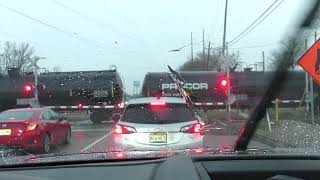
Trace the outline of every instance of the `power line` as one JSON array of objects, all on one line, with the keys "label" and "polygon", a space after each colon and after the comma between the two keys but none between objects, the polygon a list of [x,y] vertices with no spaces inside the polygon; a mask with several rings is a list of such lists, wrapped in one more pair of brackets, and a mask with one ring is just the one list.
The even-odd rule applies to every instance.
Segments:
[{"label": "power line", "polygon": [[269,15],[281,5],[284,1],[285,0],[283,0],[275,6],[270,12],[269,10],[269,13],[265,16],[257,23],[247,31],[241,36],[237,39],[233,39],[229,44],[229,46],[230,46],[242,39],[244,37],[255,28],[265,20]]},{"label": "power line", "polygon": [[132,38],[131,36],[123,33],[119,33],[118,30],[114,29],[112,25],[108,25],[94,17],[90,16],[87,14],[83,12],[69,6],[57,0],[51,0],[53,3],[65,9],[66,10],[79,16],[90,21],[91,22],[93,22],[98,25],[101,26],[107,27],[113,29],[113,31],[118,33],[123,36],[126,36],[128,38]]},{"label": "power line", "polygon": [[219,1],[218,2],[216,7],[216,11],[215,11],[217,14],[215,17],[214,21],[212,25],[211,30],[209,33],[210,33],[209,36],[209,38],[208,38],[210,42],[212,40],[211,37],[212,34],[214,37],[214,33],[216,29],[216,24],[218,24],[214,22],[219,18],[216,17],[219,17],[220,10],[221,8],[220,7],[222,3],[221,4],[221,0]]},{"label": "power line", "polygon": [[229,44],[230,44],[238,38],[243,34],[249,29],[262,17],[275,5],[276,2],[277,4],[278,0],[275,0],[260,16],[255,20],[245,29],[243,31],[230,41],[229,40]]},{"label": "power line", "polygon": [[263,47],[274,46],[275,44],[279,44],[277,43],[271,43],[269,44],[256,45],[250,46],[239,47],[229,48],[230,49],[247,49],[254,48]]},{"label": "power line", "polygon": [[86,18],[90,20],[96,20],[92,18],[86,14],[72,8],[56,0],[52,0],[52,2],[68,10],[69,11],[71,11],[73,13]]},{"label": "power line", "polygon": [[[273,42],[275,43],[261,44],[249,46],[238,47],[228,48],[231,49],[236,49],[234,50],[239,49],[248,49],[255,48],[264,47],[273,46],[277,44],[279,44],[279,42]],[[223,48],[219,47],[213,47],[210,49],[215,50],[220,50]],[[195,47],[199,47],[200,43],[198,45],[197,43]],[[185,47],[189,46],[191,45],[188,45]],[[205,48],[206,50],[209,48]]]},{"label": "power line", "polygon": [[70,37],[75,38],[79,40],[85,41],[88,42],[95,43],[96,46],[102,47],[101,43],[98,42],[94,40],[92,40],[85,38],[81,37],[75,33],[69,32],[62,29],[56,26],[52,25],[40,20],[30,16],[22,12],[9,7],[1,3],[0,4],[1,7],[6,9],[14,13],[24,17],[28,19],[38,23],[51,29],[64,34]]},{"label": "power line", "polygon": [[69,6],[67,6],[67,5],[56,0],[51,0],[53,3],[59,6],[72,13],[77,15],[90,21],[91,22],[93,22],[99,25],[104,25],[104,24],[95,18],[92,17],[83,12],[81,12]]}]

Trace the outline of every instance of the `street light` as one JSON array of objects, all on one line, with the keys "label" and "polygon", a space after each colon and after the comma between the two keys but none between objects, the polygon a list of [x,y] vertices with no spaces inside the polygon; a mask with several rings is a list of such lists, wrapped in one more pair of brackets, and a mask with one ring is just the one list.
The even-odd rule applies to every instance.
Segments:
[{"label": "street light", "polygon": [[185,48],[191,46],[191,44],[189,44],[184,46],[183,46],[177,49],[173,49],[168,52],[176,52],[180,51]]},{"label": "street light", "polygon": [[181,50],[182,49],[174,49],[172,50],[168,51],[170,52],[177,52]]}]

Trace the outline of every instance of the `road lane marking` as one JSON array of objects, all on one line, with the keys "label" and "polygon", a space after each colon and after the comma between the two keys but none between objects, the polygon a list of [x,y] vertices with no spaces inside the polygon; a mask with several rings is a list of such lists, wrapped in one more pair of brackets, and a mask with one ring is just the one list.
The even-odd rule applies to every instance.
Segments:
[{"label": "road lane marking", "polygon": [[111,135],[113,131],[112,131],[107,134],[98,139],[92,143],[80,150],[82,152],[86,151],[87,150],[92,147],[100,141],[104,139],[110,135]]},{"label": "road lane marking", "polygon": [[99,132],[103,131],[107,131],[107,129],[73,129],[72,132],[95,132],[95,131]]}]

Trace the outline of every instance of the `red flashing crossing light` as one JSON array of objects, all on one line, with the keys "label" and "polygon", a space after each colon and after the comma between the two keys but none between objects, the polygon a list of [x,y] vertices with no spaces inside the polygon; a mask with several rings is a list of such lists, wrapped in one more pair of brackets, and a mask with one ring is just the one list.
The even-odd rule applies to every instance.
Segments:
[{"label": "red flashing crossing light", "polygon": [[220,81],[220,85],[223,87],[227,87],[228,83],[228,80],[227,79],[223,79]]},{"label": "red flashing crossing light", "polygon": [[79,109],[83,107],[83,104],[82,103],[78,103],[77,107],[79,108]]},{"label": "red flashing crossing light", "polygon": [[28,84],[30,83],[24,85],[24,91],[25,93],[29,93],[32,92],[33,89],[32,84]]},{"label": "red flashing crossing light", "polygon": [[218,88],[217,88],[218,90],[223,92],[225,96],[226,94],[227,96],[227,92],[230,81],[229,80],[227,77],[220,77],[218,80]]}]

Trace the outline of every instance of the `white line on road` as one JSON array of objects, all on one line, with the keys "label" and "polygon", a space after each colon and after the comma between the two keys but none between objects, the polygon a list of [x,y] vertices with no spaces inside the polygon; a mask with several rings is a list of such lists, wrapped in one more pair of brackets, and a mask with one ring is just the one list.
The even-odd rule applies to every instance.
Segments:
[{"label": "white line on road", "polygon": [[107,134],[98,139],[92,143],[82,149],[81,148],[81,152],[83,152],[87,150],[92,147],[100,141],[104,139],[110,135],[110,133],[111,135],[113,131],[112,131]]},{"label": "white line on road", "polygon": [[99,132],[103,131],[107,131],[107,129],[75,129],[71,131],[74,132],[95,132],[95,131]]}]

